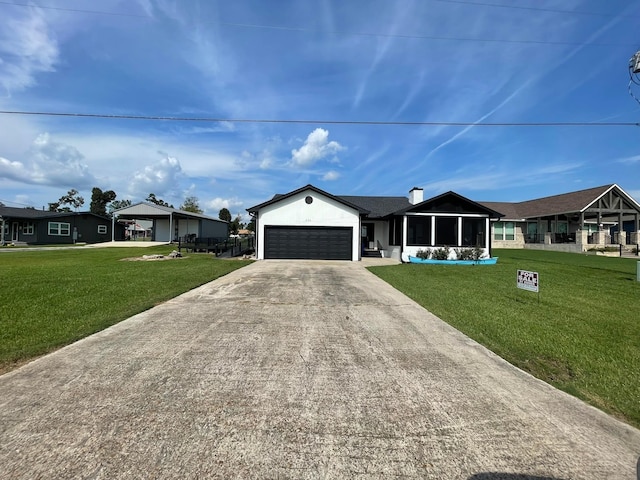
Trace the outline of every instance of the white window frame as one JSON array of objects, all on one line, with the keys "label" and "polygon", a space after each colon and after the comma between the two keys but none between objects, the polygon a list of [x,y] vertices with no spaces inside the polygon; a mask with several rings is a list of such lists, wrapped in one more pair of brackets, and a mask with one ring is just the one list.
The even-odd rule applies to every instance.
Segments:
[{"label": "white window frame", "polygon": [[70,223],[62,222],[48,222],[48,236],[70,236],[71,232]]},{"label": "white window frame", "polygon": [[98,225],[97,228],[97,233],[100,234],[106,234],[108,233],[108,229],[107,225]]},{"label": "white window frame", "polygon": [[25,235],[34,235],[34,224],[31,222],[25,222],[24,221],[22,234]]},{"label": "white window frame", "polygon": [[[494,228],[493,239],[497,241],[515,241],[516,237],[516,222],[510,221],[499,221],[494,223]],[[510,224],[512,227],[512,234],[513,238],[507,238],[507,224]],[[501,232],[497,232],[497,228],[498,224],[502,227]],[[502,238],[497,238],[499,234]]]}]

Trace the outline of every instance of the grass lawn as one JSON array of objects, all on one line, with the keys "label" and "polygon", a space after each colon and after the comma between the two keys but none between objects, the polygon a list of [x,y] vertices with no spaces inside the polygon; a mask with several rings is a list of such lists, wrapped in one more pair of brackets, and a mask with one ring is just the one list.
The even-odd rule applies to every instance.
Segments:
[{"label": "grass lawn", "polygon": [[3,299],[0,305],[0,374],[29,359],[43,354],[96,332],[196,287],[246,265],[251,262],[238,260],[217,260],[206,254],[188,254],[182,259],[155,261],[121,261],[125,258],[138,257],[147,254],[168,254],[172,249],[171,245],[145,248],[107,248],[30,251],[24,250],[0,253],[0,290]]},{"label": "grass lawn", "polygon": [[[371,271],[422,305],[437,316],[515,365],[543,380],[596,406],[640,428],[640,283],[636,281],[637,260],[565,253],[527,250],[495,250],[494,254],[500,257],[496,266],[447,266],[406,264],[394,266],[370,267]],[[536,294],[515,288],[517,269],[536,271],[540,276],[540,302]]]}]

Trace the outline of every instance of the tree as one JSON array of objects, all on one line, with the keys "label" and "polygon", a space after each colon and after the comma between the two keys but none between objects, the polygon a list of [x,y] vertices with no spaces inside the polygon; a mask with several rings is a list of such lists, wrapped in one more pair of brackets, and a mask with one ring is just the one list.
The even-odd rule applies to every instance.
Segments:
[{"label": "tree", "polygon": [[219,219],[220,219],[227,222],[231,222],[232,219],[230,211],[226,208],[223,207],[219,212]]},{"label": "tree", "polygon": [[204,212],[199,206],[198,202],[198,198],[194,196],[190,196],[185,199],[183,204],[181,205],[180,210],[200,214]]},{"label": "tree", "polygon": [[57,202],[49,203],[49,211],[64,212],[72,212],[71,208],[68,206],[62,207],[62,205],[69,205],[75,208],[76,210],[84,204],[84,198],[80,196],[78,190],[72,189],[67,192],[67,194],[61,197]]},{"label": "tree", "polygon": [[126,199],[124,200],[113,200],[109,205],[109,213],[112,214],[114,210],[119,210],[119,209],[131,206],[132,204],[131,200]]},{"label": "tree", "polygon": [[103,191],[97,187],[92,188],[92,196],[90,206],[90,212],[96,214],[96,215],[107,216],[107,204],[112,201],[116,199],[116,194],[113,190]]},{"label": "tree", "polygon": [[252,232],[255,232],[255,225],[256,227],[255,217],[252,217],[250,221],[247,225],[246,229]]},{"label": "tree", "polygon": [[234,220],[230,222],[229,227],[230,234],[237,235],[239,230],[242,226],[240,215],[238,215]]},{"label": "tree", "polygon": [[161,199],[158,199],[154,193],[150,193],[146,200],[147,201],[154,204],[161,206],[172,208],[175,208],[170,204]]}]

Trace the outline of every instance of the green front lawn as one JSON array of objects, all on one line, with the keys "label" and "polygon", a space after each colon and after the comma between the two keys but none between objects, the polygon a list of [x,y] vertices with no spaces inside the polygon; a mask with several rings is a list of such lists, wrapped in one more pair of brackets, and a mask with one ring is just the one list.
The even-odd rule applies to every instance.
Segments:
[{"label": "green front lawn", "polygon": [[[437,316],[515,365],[545,381],[635,425],[640,427],[640,283],[636,281],[637,260],[530,250],[495,250],[499,260],[496,266],[447,266],[406,264],[394,266],[370,267],[371,271],[422,305]],[[536,294],[516,288],[516,272],[519,268],[540,273],[540,300]]]},{"label": "green front lawn", "polygon": [[0,256],[0,290],[2,297],[0,304],[0,373],[26,360],[48,352],[98,331],[250,263],[239,260],[217,260],[206,254],[189,254],[181,259],[157,261],[126,261],[122,259],[154,254],[169,254],[173,246],[160,246],[145,248],[108,248],[2,252]]}]

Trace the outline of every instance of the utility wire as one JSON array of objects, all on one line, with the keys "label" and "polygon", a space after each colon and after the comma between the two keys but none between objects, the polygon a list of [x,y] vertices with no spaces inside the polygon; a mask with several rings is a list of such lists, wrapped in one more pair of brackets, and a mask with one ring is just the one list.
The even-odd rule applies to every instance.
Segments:
[{"label": "utility wire", "polygon": [[[485,7],[543,12],[576,15],[580,15],[604,17],[616,17],[619,15],[598,12],[594,12],[579,10],[570,10],[523,6],[461,0],[431,0],[436,2],[454,4],[472,5]],[[58,7],[43,5],[32,3],[20,3],[16,2],[0,1],[0,4],[25,7],[35,7],[43,9],[53,10],[74,13],[83,13],[118,16],[125,16],[143,18],[153,18],[153,15],[143,14],[119,13],[82,9],[78,9]],[[622,15],[619,17],[634,19],[640,18],[640,16],[634,15]]]},{"label": "utility wire", "polygon": [[101,11],[57,7],[34,4],[16,3],[14,2],[0,1],[0,4],[6,5],[26,7],[36,7],[42,9],[59,11],[73,13],[84,13],[101,15],[116,16],[132,17],[145,18],[153,18],[152,16],[144,14],[139,14],[121,13]]},{"label": "utility wire", "polygon": [[219,122],[236,123],[289,124],[315,124],[393,126],[444,126],[465,127],[469,126],[488,127],[567,127],[640,126],[638,122],[453,122],[431,121],[378,121],[344,120],[294,119],[225,118],[207,117],[185,117],[117,114],[85,113],[57,112],[13,111],[0,110],[0,114],[13,115],[48,116],[64,117],[132,120],[166,121],[179,122],[206,122],[215,123]]},{"label": "utility wire", "polygon": [[[456,37],[432,35],[390,34],[371,32],[363,32],[343,30],[334,30],[330,32],[311,28],[234,22],[212,22],[210,24],[242,28],[265,29],[298,32],[327,33],[382,38],[402,38],[407,39],[472,42],[551,45],[574,46],[631,46],[631,43],[605,43],[593,42],[589,43],[560,41],[495,39],[466,37]],[[28,7],[34,7],[76,13],[82,13],[141,18],[154,18],[145,14],[137,14],[117,13],[79,9],[74,9],[15,3],[0,0],[0,4]],[[475,3],[458,0],[434,0],[438,1],[447,1],[451,3],[467,3],[477,5],[502,7],[501,5]],[[518,8],[547,11],[544,9],[539,9],[532,7],[503,7],[507,8]],[[569,11],[556,10],[560,13],[572,13]]]},{"label": "utility wire", "polygon": [[[616,17],[619,15],[605,13],[576,10],[567,10],[524,6],[499,4],[482,2],[478,2],[461,0],[431,0],[437,2],[455,4],[473,5],[487,7],[524,10],[529,11],[536,11],[552,13],[561,13],[575,15],[583,15],[603,17]],[[622,15],[619,17],[634,19],[640,18],[640,16],[634,15]]]}]

